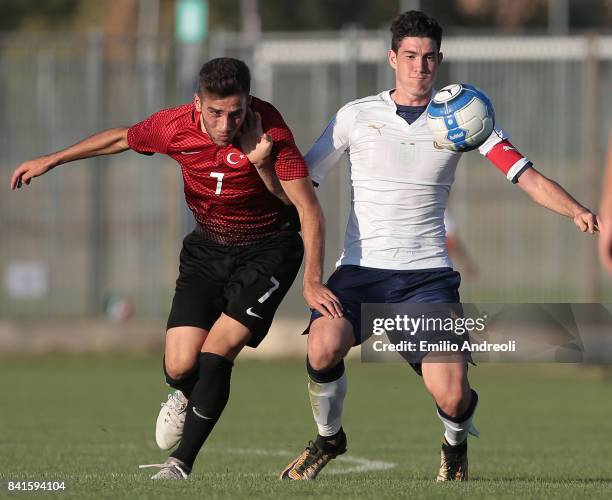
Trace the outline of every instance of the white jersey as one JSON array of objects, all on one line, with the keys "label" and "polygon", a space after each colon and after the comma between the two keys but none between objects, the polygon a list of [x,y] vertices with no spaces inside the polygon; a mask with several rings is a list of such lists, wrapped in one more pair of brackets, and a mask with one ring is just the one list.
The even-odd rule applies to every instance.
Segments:
[{"label": "white jersey", "polygon": [[[381,269],[412,270],[452,267],[445,245],[444,215],[451,186],[454,180],[455,170],[461,154],[436,147],[424,113],[411,125],[396,114],[396,105],[390,96],[390,90],[379,94],[350,102],[339,110],[305,157],[312,180],[319,185],[344,152],[348,154],[351,184],[351,208],[345,236],[343,252],[336,265],[356,265]],[[484,156],[498,143],[507,137],[497,128],[479,149]],[[528,160],[524,163],[514,165],[508,175],[511,180]]]},{"label": "white jersey", "polygon": [[444,216],[444,221],[445,231],[446,237],[449,237],[457,235],[457,226],[447,207]]}]

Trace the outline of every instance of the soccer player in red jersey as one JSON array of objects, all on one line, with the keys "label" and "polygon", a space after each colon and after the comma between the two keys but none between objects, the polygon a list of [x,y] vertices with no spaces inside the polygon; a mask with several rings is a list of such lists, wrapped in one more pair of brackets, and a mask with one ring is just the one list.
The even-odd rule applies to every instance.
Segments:
[{"label": "soccer player in red jersey", "polygon": [[[266,335],[278,306],[294,280],[305,252],[304,297],[309,306],[329,318],[342,316],[338,298],[321,283],[323,254],[323,217],[304,161],[287,126],[279,113],[271,104],[250,96],[250,71],[243,62],[232,58],[217,58],[204,64],[200,72],[198,90],[192,103],[158,112],[131,127],[114,128],[96,134],[64,150],[24,162],[15,170],[11,179],[11,188],[16,189],[62,164],[99,155],[119,153],[130,149],[143,154],[164,153],[179,162],[182,171],[186,201],[196,220],[196,229],[184,239],[176,288],[167,326],[164,366],[167,383],[176,390],[163,405],[157,421],[156,441],[163,450],[179,445],[155,475],[152,479],[184,479],[190,474],[195,458],[228,402],[233,361],[245,345],[256,347]],[[295,214],[296,208],[301,222],[302,240]]]}]

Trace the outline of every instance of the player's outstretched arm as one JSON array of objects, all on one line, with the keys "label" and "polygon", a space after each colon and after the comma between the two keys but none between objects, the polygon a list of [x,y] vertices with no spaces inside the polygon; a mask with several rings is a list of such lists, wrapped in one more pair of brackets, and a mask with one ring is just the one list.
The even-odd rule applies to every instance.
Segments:
[{"label": "player's outstretched arm", "polygon": [[559,214],[572,218],[577,227],[583,232],[593,233],[599,231],[598,219],[596,215],[576,201],[569,193],[558,184],[544,176],[532,167],[523,172],[518,181],[518,185],[537,203]]},{"label": "player's outstretched arm", "polygon": [[103,155],[118,153],[129,149],[127,137],[128,128],[123,127],[106,130],[93,135],[63,150],[27,161],[18,166],[13,173],[10,183],[11,189],[19,188],[24,184],[29,184],[34,177],[40,176],[59,165],[77,160]]},{"label": "player's outstretched arm", "polygon": [[287,181],[280,181],[290,200],[296,206],[300,219],[305,249],[304,292],[304,297],[308,305],[330,319],[342,316],[341,304],[337,297],[326,287],[322,283],[324,244],[324,217],[309,177]]},{"label": "player's outstretched arm", "polygon": [[599,240],[599,252],[600,260],[605,270],[612,275],[612,132],[609,138],[607,160],[605,170],[605,175],[603,188],[599,211],[601,219],[601,232]]}]

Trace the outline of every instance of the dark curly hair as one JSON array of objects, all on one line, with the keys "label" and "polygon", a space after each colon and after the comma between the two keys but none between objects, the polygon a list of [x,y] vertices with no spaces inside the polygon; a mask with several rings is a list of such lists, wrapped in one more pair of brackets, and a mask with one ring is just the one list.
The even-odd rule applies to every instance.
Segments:
[{"label": "dark curly hair", "polygon": [[227,97],[233,95],[250,93],[250,82],[251,78],[248,66],[242,61],[237,59],[226,57],[219,57],[211,60],[205,63],[200,69],[199,76],[198,92],[201,96],[205,93],[221,97]]},{"label": "dark curly hair", "polygon": [[391,44],[392,50],[396,53],[403,38],[408,37],[432,38],[437,44],[438,50],[440,50],[442,37],[442,28],[435,19],[431,18],[421,11],[416,11],[412,10],[403,13],[396,17],[393,21],[390,28],[392,35]]}]

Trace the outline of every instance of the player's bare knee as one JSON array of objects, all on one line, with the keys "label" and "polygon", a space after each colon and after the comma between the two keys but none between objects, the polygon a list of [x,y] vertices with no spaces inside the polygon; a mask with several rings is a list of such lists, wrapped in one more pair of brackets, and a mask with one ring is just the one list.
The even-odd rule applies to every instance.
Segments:
[{"label": "player's bare knee", "polygon": [[465,392],[460,384],[454,384],[456,385],[439,390],[431,394],[433,395],[437,405],[444,413],[450,416],[455,417],[463,414],[471,401],[471,391]]},{"label": "player's bare knee", "polygon": [[447,398],[440,399],[436,400],[437,406],[446,414],[452,417],[456,417],[462,413],[460,407],[460,401],[458,400],[447,397]]},{"label": "player's bare knee", "polygon": [[185,359],[181,360],[178,359],[170,360],[166,357],[165,364],[165,371],[167,376],[175,380],[180,380],[184,379],[188,377],[193,373],[195,366],[195,362],[190,362]]},{"label": "player's bare knee", "polygon": [[309,347],[308,352],[308,356],[309,362],[313,369],[319,371],[326,371],[336,366],[343,358],[343,351],[339,345],[329,344],[324,344],[320,343]]},{"label": "player's bare knee", "polygon": [[308,341],[308,358],[311,366],[314,370],[323,371],[333,368],[341,362],[351,348],[353,344],[352,328],[348,322],[343,320],[329,320],[325,318],[320,318],[311,325]]},{"label": "player's bare knee", "polygon": [[318,371],[323,371],[328,370],[336,366],[344,357],[348,349],[343,345],[342,338],[338,335],[334,335],[330,332],[328,335],[316,334],[309,338],[308,347],[308,357],[311,367]]},{"label": "player's bare knee", "polygon": [[164,369],[167,376],[171,379],[177,381],[187,378],[197,369],[198,359],[203,343],[209,333],[201,328],[187,327],[176,327],[168,330],[166,336],[166,341],[164,359]]}]

